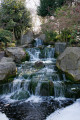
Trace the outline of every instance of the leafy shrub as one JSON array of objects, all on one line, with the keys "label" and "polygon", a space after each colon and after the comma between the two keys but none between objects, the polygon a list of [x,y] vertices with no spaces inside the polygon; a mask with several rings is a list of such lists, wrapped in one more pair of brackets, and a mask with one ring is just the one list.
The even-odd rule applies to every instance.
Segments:
[{"label": "leafy shrub", "polygon": [[58,40],[56,39],[57,33],[53,31],[46,31],[45,33],[46,37],[46,41],[50,41],[48,42],[52,41],[56,42]]},{"label": "leafy shrub", "polygon": [[66,42],[70,44],[72,44],[76,42],[77,31],[75,30],[65,29],[61,31],[61,34],[56,36],[56,38],[57,40],[62,42]]},{"label": "leafy shrub", "polygon": [[15,47],[16,46],[15,43],[7,43],[7,47]]},{"label": "leafy shrub", "polygon": [[6,30],[0,29],[0,42],[5,42],[3,43],[7,44],[7,42],[11,42],[12,40],[12,33],[10,31]]}]

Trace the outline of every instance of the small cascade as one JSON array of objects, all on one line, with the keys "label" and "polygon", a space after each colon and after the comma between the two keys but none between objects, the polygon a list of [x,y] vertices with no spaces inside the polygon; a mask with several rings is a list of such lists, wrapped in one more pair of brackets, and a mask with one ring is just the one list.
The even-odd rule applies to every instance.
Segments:
[{"label": "small cascade", "polygon": [[30,61],[39,61],[40,59],[39,60],[40,50],[35,48],[34,48],[31,48],[27,49],[28,54],[29,52],[30,57]]},{"label": "small cascade", "polygon": [[[59,105],[58,109],[62,103],[60,100],[63,100],[67,98],[75,98],[74,95],[78,96],[79,99],[79,94],[72,94],[77,92],[74,90],[78,90],[79,92],[80,85],[73,85],[68,83],[67,85],[65,74],[58,73],[58,72],[55,68],[56,62],[56,58],[55,60],[54,55],[55,49],[50,46],[45,47],[39,47],[43,45],[42,41],[40,39],[36,39],[36,47],[32,48],[28,48],[25,50],[29,53],[30,57],[30,61],[26,61],[21,64],[18,68],[18,75],[11,83],[7,83],[2,85],[0,85],[0,100],[1,100],[7,104],[14,104],[14,102],[18,102],[23,103],[23,106],[25,106],[30,104],[30,110],[27,111],[32,111],[34,106],[35,110],[36,108],[36,112],[42,105],[41,111],[39,113],[42,111],[44,114],[43,109],[43,107],[44,105],[46,109],[52,109],[52,113],[53,112],[54,104],[58,105],[55,101],[57,102],[58,100],[59,104]],[[43,65],[41,68],[35,68],[35,62],[40,61],[41,61]],[[33,111],[33,114],[31,112],[31,116],[33,120],[32,114],[35,115]],[[22,107],[21,111],[22,110],[24,110],[24,107]],[[44,101],[46,99],[47,102]],[[35,109],[35,105],[37,105],[36,107]],[[46,116],[50,114],[50,113],[46,115]],[[29,109],[29,107],[26,108]],[[56,107],[55,107],[56,109],[58,108]],[[43,118],[42,118],[43,120],[45,119]],[[32,105],[32,110],[31,108]],[[37,120],[39,119],[34,119]],[[22,115],[22,111],[21,112]],[[46,113],[48,113],[47,111]],[[51,119],[53,120],[53,118]],[[43,101],[43,104],[42,102]],[[26,102],[26,105],[25,104]],[[44,104],[45,102],[45,105]]]},{"label": "small cascade", "polygon": [[54,55],[55,49],[50,47],[47,47],[44,49],[45,53],[45,58],[49,58],[50,59],[54,57]]},{"label": "small cascade", "polygon": [[35,92],[35,95],[38,96],[40,95],[40,92],[41,82],[38,82]]},{"label": "small cascade", "polygon": [[43,45],[43,41],[41,39],[37,38],[34,40],[36,41],[35,46],[36,47],[42,46]]},{"label": "small cascade", "polygon": [[52,82],[54,83],[54,94],[55,98],[61,97],[65,97],[64,96],[65,90],[64,92],[65,89],[63,88],[65,88],[62,82],[63,81],[56,81]]}]

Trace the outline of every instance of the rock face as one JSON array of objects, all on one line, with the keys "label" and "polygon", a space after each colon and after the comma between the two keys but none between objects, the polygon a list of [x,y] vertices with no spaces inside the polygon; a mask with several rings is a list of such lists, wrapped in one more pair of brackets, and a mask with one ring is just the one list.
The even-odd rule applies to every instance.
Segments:
[{"label": "rock face", "polygon": [[16,75],[16,66],[14,62],[6,62],[2,61],[4,62],[0,62],[0,81],[7,80],[7,79]]},{"label": "rock face", "polygon": [[80,81],[80,47],[67,47],[65,51],[59,56],[56,64],[58,68],[65,72],[68,78],[69,75],[69,78],[75,80],[76,81]]},{"label": "rock face", "polygon": [[13,58],[7,57],[3,57],[1,60],[1,62],[13,62],[14,61]]},{"label": "rock face", "polygon": [[65,49],[67,45],[66,44],[65,42],[56,42],[55,45],[55,53],[59,54],[58,55],[62,53]]},{"label": "rock face", "polygon": [[41,34],[38,38],[44,41],[46,40],[46,35],[45,34]]},{"label": "rock face", "polygon": [[9,47],[11,48],[7,48],[5,52],[6,56],[13,58],[13,59],[16,63],[20,63],[21,61],[26,59],[26,53],[22,48],[16,47]]},{"label": "rock face", "polygon": [[28,32],[24,35],[22,36],[21,43],[22,45],[29,44],[33,41],[33,32],[29,32],[31,31]]}]

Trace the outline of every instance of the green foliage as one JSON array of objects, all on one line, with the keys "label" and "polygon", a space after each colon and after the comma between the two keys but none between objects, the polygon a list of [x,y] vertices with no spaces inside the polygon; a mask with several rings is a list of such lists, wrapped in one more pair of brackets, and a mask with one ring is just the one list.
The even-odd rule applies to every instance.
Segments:
[{"label": "green foliage", "polygon": [[40,89],[40,94],[43,96],[54,96],[54,86],[53,82],[49,81],[47,82],[42,82]]},{"label": "green foliage", "polygon": [[61,7],[65,1],[66,0],[40,0],[40,6],[38,6],[38,10],[37,11],[38,15],[42,16],[43,17],[48,16],[52,16],[53,15],[55,10],[56,10],[57,7]]},{"label": "green foliage", "polygon": [[12,33],[10,31],[6,30],[0,29],[0,42],[5,42],[7,45],[7,42],[11,42],[12,40]]},{"label": "green foliage", "polygon": [[31,81],[28,87],[28,91],[29,90],[31,94],[35,94],[36,86],[37,86],[37,82],[35,81]]},{"label": "green foliage", "polygon": [[0,11],[0,19],[1,27],[2,27],[7,30],[10,30],[14,34],[16,39],[20,39],[21,35],[21,32],[25,30],[29,27],[31,26],[30,23],[30,13],[27,9],[25,5],[25,0],[2,0]]},{"label": "green foliage", "polygon": [[72,44],[76,42],[77,31],[75,30],[66,29],[62,30],[60,35],[56,35],[58,36],[56,37],[59,41],[64,42],[68,42],[66,43]]},{"label": "green foliage", "polygon": [[46,41],[52,41],[56,42],[58,40],[56,39],[57,33],[53,31],[45,31],[46,39]]}]

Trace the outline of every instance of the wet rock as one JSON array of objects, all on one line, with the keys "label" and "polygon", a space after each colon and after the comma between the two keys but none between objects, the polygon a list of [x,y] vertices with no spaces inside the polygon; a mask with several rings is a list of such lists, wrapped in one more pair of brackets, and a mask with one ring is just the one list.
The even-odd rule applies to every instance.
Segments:
[{"label": "wet rock", "polygon": [[[65,93],[65,97],[70,98],[76,98],[74,99],[80,98],[80,85],[75,85],[73,86],[72,84],[70,88],[69,86],[71,85],[67,85],[67,88]],[[75,87],[74,88],[74,86],[75,86]]]},{"label": "wet rock", "polygon": [[35,63],[34,67],[38,69],[45,67],[44,66],[43,62],[42,61],[39,61],[35,62]]},{"label": "wet rock", "polygon": [[11,96],[11,99],[17,100],[21,100],[26,99],[29,97],[29,93],[27,91],[23,90],[19,91],[15,93],[13,93],[15,94]]},{"label": "wet rock", "polygon": [[54,112],[56,109],[63,107],[65,107],[72,104],[73,102],[73,101],[69,99],[63,100],[58,101],[51,98],[52,99],[48,98],[44,99],[46,100],[42,100],[44,101],[39,103],[23,102],[18,102],[9,104],[8,106],[2,105],[2,111],[4,111],[4,112],[7,116],[8,118],[9,116],[9,120],[45,120],[47,116]]},{"label": "wet rock", "polygon": [[66,73],[66,77],[69,79],[76,81],[80,81],[80,47],[67,47],[65,51],[58,57],[56,64],[59,69]]},{"label": "wet rock", "polygon": [[3,81],[8,79],[8,78],[16,76],[16,66],[14,62],[0,62],[0,82],[4,82]]},{"label": "wet rock", "polygon": [[9,47],[11,48],[7,48],[5,51],[6,56],[11,57],[13,59],[15,59],[13,60],[17,63],[20,63],[21,61],[26,60],[26,53],[22,48],[16,47]]},{"label": "wet rock", "polygon": [[36,89],[38,82],[36,81],[30,81],[28,88],[28,90],[29,90],[31,94],[35,94]]},{"label": "wet rock", "polygon": [[49,81],[41,83],[40,92],[41,95],[44,96],[54,96],[54,85],[52,81]]}]

